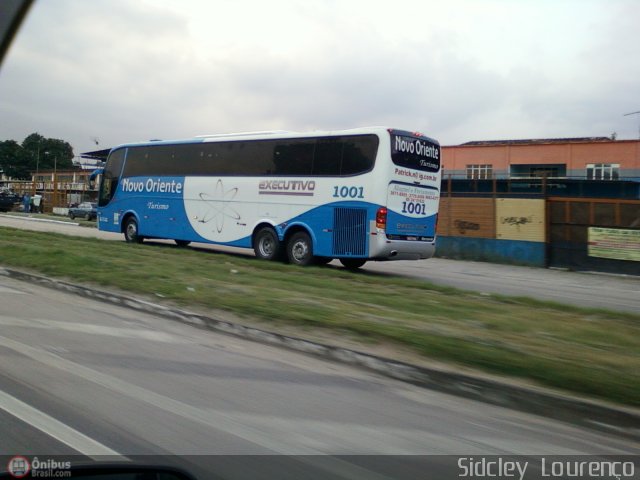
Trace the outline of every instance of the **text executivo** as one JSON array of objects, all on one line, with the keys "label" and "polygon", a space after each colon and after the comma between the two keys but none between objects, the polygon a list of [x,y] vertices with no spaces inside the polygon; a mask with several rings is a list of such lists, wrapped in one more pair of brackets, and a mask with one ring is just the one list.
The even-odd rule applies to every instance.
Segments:
[{"label": "text executivo", "polygon": [[313,196],[316,185],[316,181],[312,180],[262,180],[259,184],[259,194],[282,195]]}]

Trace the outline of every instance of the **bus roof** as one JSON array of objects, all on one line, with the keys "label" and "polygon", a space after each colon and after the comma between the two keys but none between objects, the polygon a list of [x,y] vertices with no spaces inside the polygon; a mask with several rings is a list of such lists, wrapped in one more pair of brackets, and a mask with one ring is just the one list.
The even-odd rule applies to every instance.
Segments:
[{"label": "bus roof", "polygon": [[129,143],[116,146],[112,150],[125,147],[159,145],[184,144],[193,143],[238,140],[258,140],[278,138],[300,138],[368,134],[381,134],[387,132],[421,137],[434,143],[439,144],[436,140],[420,133],[401,129],[396,129],[380,126],[374,126],[370,127],[361,127],[352,129],[325,131],[315,131],[299,132],[279,130],[271,131],[228,133],[208,135],[201,135],[186,139],[164,140],[153,140]]}]

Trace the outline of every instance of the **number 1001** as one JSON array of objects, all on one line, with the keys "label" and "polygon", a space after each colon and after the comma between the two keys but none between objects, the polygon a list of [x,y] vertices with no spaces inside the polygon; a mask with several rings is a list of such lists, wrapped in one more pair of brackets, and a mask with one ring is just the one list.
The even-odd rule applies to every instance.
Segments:
[{"label": "number 1001", "polygon": [[345,186],[339,187],[334,185],[334,191],[333,198],[357,198],[361,199],[364,198],[363,191],[363,187],[359,187],[351,186],[352,187]]},{"label": "number 1001", "polygon": [[423,203],[406,202],[402,202],[402,213],[417,214],[426,215],[426,205]]}]

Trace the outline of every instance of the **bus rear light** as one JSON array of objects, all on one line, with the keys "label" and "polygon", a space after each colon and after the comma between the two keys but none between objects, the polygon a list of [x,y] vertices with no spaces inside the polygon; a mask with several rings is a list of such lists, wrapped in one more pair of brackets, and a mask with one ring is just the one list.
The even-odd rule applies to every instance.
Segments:
[{"label": "bus rear light", "polygon": [[377,210],[376,217],[376,227],[379,229],[386,229],[387,221],[387,208],[385,207],[381,207]]},{"label": "bus rear light", "polygon": [[435,219],[435,223],[434,234],[437,233],[438,223],[438,213],[436,213]]}]

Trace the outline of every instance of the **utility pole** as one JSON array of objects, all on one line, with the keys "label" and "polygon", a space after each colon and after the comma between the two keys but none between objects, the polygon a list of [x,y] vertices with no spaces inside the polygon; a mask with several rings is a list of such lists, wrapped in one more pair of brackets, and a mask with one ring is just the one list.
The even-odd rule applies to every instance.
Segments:
[{"label": "utility pole", "polygon": [[[640,111],[635,111],[637,112],[633,112],[625,114],[622,116],[640,115]],[[638,137],[640,140],[640,117],[637,118],[639,118],[638,133]]]},{"label": "utility pole", "polygon": [[59,198],[57,174],[57,153],[54,157],[54,188],[52,206],[52,213],[53,211],[53,207],[57,207],[59,202]]},{"label": "utility pole", "polygon": [[37,152],[36,159],[36,173],[34,177],[33,175],[32,196],[35,196],[37,187],[36,186],[37,182],[37,178],[39,174],[39,168],[40,148],[41,140],[38,140]]}]

